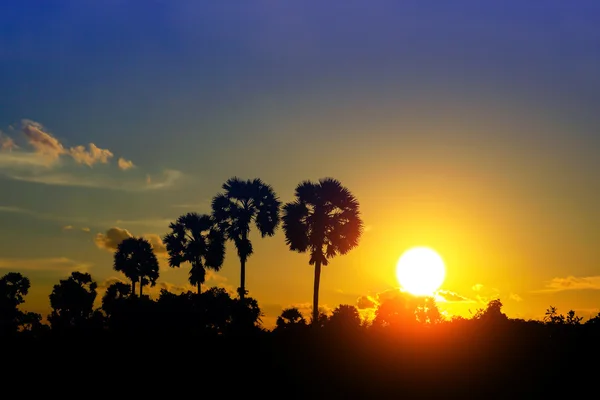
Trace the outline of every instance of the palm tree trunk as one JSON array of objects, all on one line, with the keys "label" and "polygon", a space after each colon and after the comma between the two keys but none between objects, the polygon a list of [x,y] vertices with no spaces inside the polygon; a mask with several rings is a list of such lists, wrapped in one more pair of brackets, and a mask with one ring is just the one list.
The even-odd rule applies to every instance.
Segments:
[{"label": "palm tree trunk", "polygon": [[240,292],[239,294],[242,301],[242,304],[245,297],[245,269],[246,259],[242,257],[241,262],[241,266],[240,285]]},{"label": "palm tree trunk", "polygon": [[321,269],[321,265],[320,261],[316,261],[315,264],[314,286],[313,301],[313,311],[312,324],[316,326],[318,322],[319,312],[318,308],[319,292],[320,279]]},{"label": "palm tree trunk", "polygon": [[143,278],[140,278],[140,299],[142,298],[143,286]]},{"label": "palm tree trunk", "polygon": [[136,282],[133,278],[132,280],[132,287],[131,296],[134,297],[135,297],[136,293],[135,291],[136,287]]},{"label": "palm tree trunk", "polygon": [[199,282],[198,281],[197,286],[198,294],[201,294],[201,283]]}]

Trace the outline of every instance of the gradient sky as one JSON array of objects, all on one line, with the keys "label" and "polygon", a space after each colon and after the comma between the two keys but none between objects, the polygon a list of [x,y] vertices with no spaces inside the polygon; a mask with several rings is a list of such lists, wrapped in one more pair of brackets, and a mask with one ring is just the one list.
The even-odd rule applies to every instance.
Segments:
[{"label": "gradient sky", "polygon": [[[228,177],[260,178],[272,185],[282,201],[290,201],[300,180],[335,176],[359,198],[366,231],[357,250],[333,260],[322,272],[321,305],[331,308],[396,288],[395,263],[404,250],[421,244],[435,248],[448,266],[441,309],[466,316],[497,296],[510,317],[539,318],[550,305],[588,317],[600,309],[600,34],[600,3],[593,1],[564,2],[396,1],[211,2],[195,1],[24,1],[0,3],[0,274],[19,270],[31,279],[32,287],[24,308],[48,314],[51,286],[75,269],[88,271],[101,284],[120,275],[112,270],[109,229],[155,239],[167,233],[169,221],[188,211],[208,212],[210,200]],[[298,305],[308,312],[314,274],[307,255],[288,252],[281,229],[273,238],[254,239],[255,252],[247,264],[247,287],[266,313],[266,326],[287,306]],[[239,261],[230,245],[223,269],[206,283],[233,289],[239,285]],[[160,287],[185,288],[188,269],[171,270],[162,257]]]}]

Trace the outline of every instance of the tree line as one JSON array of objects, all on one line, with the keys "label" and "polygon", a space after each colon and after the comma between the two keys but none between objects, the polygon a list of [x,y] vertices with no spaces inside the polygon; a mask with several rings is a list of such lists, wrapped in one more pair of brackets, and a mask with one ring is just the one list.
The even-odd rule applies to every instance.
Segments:
[{"label": "tree line", "polygon": [[[330,316],[319,310],[318,296],[321,268],[337,255],[345,254],[358,245],[363,226],[357,200],[350,191],[335,179],[327,178],[315,182],[303,181],[296,187],[294,200],[283,205],[271,186],[259,179],[245,180],[234,177],[222,184],[223,191],[212,198],[210,214],[189,213],[182,215],[169,225],[169,231],[163,238],[171,268],[189,265],[189,281],[198,291],[176,294],[162,289],[156,301],[144,294],[144,287],[155,285],[159,277],[158,259],[150,242],[142,237],[127,238],[119,244],[114,254],[114,270],[122,273],[132,283],[114,282],[105,289],[100,308],[94,309],[99,287],[89,273],[75,272],[54,286],[49,298],[52,311],[47,319],[50,326],[42,324],[42,315],[19,310],[30,288],[30,280],[18,272],[10,272],[0,278],[0,334],[4,337],[26,332],[35,336],[51,330],[57,332],[105,331],[142,334],[148,331],[183,331],[193,334],[206,333],[220,335],[235,332],[261,332],[261,311],[256,299],[249,297],[245,284],[246,264],[254,250],[249,235],[252,227],[263,237],[274,235],[279,226],[283,227],[286,243],[291,250],[309,254],[309,264],[315,267],[312,316],[308,322],[297,307],[284,309],[276,320],[275,332],[298,332],[310,326],[335,329],[412,329],[418,326],[437,327],[450,323],[456,326],[475,323],[500,324],[509,320],[501,310],[501,300],[492,300],[486,308],[478,310],[471,319],[456,317],[445,319],[432,297],[416,297],[400,293],[380,301],[371,319],[365,320],[354,305],[339,305]],[[225,245],[228,240],[233,242],[240,262],[240,285],[235,298],[222,288],[212,287],[202,292],[208,270],[220,271],[225,258]],[[600,314],[585,322],[571,310],[564,316],[552,305],[547,311],[543,321],[526,321],[529,325],[558,326],[600,326]]]},{"label": "tree line", "polygon": [[[324,178],[316,182],[304,181],[296,186],[294,200],[283,205],[272,187],[258,178],[245,180],[233,176],[222,185],[222,191],[212,198],[210,214],[189,213],[182,215],[169,225],[169,232],[162,238],[168,253],[168,265],[176,269],[186,263],[190,267],[189,282],[196,287],[198,296],[202,294],[202,285],[206,280],[207,270],[220,271],[225,258],[225,245],[228,240],[234,243],[240,263],[240,285],[238,289],[239,303],[245,307],[248,291],[245,284],[247,261],[254,251],[249,232],[254,228],[262,237],[273,236],[281,224],[284,230],[286,243],[290,250],[309,254],[309,264],[314,266],[313,320],[318,320],[318,304],[321,267],[328,265],[330,258],[347,253],[358,245],[363,227],[358,201],[351,192],[336,179]],[[159,276],[159,263],[151,243],[143,237],[130,237],[119,243],[114,256],[114,270],[120,272],[131,281],[130,285],[115,283],[106,289],[106,293],[115,298],[144,299],[143,290],[145,286],[155,286]],[[97,284],[89,274],[77,272],[55,286],[50,296],[50,303],[53,310],[47,320],[52,324],[64,314],[81,317],[95,300]],[[12,309],[23,302],[22,296],[29,290],[29,280],[16,271],[3,277],[5,291],[7,315],[2,307],[3,319],[12,321],[5,330],[12,331],[17,320],[20,326],[34,324],[42,319],[39,315],[28,313],[25,317]]]}]

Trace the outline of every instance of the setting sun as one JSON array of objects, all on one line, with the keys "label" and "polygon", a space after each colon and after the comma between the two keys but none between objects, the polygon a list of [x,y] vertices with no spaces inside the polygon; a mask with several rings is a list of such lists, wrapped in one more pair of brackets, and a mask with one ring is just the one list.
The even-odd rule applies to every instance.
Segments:
[{"label": "setting sun", "polygon": [[445,278],[445,265],[440,255],[432,249],[425,247],[417,247],[407,250],[400,258],[397,264],[396,273],[398,281],[403,289],[414,295],[421,296],[431,296],[440,287]]}]

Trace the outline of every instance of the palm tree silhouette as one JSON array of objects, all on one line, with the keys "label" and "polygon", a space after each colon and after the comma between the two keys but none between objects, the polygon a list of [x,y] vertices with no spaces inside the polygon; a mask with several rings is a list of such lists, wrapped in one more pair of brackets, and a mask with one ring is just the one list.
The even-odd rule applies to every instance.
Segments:
[{"label": "palm tree silhouette", "polygon": [[132,237],[124,240],[119,244],[114,256],[114,270],[124,273],[126,277],[132,281],[132,295],[135,295],[135,285],[139,280],[140,286],[140,297],[142,296],[143,290],[143,286],[147,284],[154,286],[159,276],[159,267],[157,258],[149,241],[143,238],[138,238]]},{"label": "palm tree silhouette", "polygon": [[295,190],[295,200],[286,204],[283,208],[283,228],[285,232],[286,242],[291,250],[301,252],[310,251],[309,265],[315,265],[313,303],[313,321],[318,321],[318,302],[321,267],[328,265],[328,260],[339,254],[343,255],[358,245],[363,225],[359,211],[359,203],[352,193],[337,180],[330,178],[323,178],[317,183],[306,181],[300,183]]},{"label": "palm tree silhouette", "polygon": [[201,294],[201,284],[205,282],[206,267],[219,272],[224,260],[225,248],[225,239],[223,233],[218,229],[212,216],[204,214],[189,213],[179,217],[176,222],[169,224],[171,231],[163,239],[169,254],[169,266],[174,267],[180,267],[181,263],[188,262],[192,265],[189,275],[189,282],[198,288],[198,294]]},{"label": "palm tree silhouette", "polygon": [[249,238],[250,227],[253,221],[262,237],[273,236],[280,220],[279,212],[281,204],[272,187],[259,179],[245,180],[234,177],[227,180],[222,187],[225,192],[215,196],[212,201],[213,215],[228,239],[233,241],[236,246],[241,265],[239,296],[243,300],[246,294],[245,283],[245,268],[247,259],[253,252],[252,244]]}]

